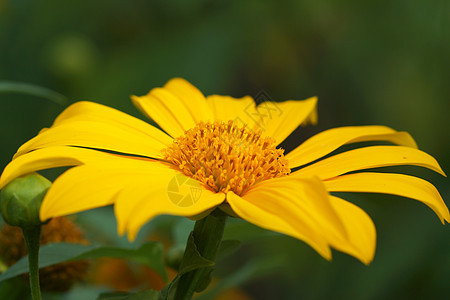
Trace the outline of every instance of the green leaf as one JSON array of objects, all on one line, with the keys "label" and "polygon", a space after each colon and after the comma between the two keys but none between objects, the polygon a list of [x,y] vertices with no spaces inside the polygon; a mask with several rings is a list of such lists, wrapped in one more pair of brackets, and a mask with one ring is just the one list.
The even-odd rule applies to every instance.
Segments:
[{"label": "green leaf", "polygon": [[63,298],[60,293],[50,292],[43,291],[42,298],[46,300],[76,300],[93,299],[97,299],[100,293],[104,293],[109,290],[106,286],[102,286],[82,284],[77,284],[72,287],[69,291],[65,292]]},{"label": "green leaf", "polygon": [[135,293],[118,292],[110,293],[103,293],[98,296],[97,300],[157,300],[159,296],[159,292],[154,290],[146,290],[141,292]]},{"label": "green leaf", "polygon": [[47,99],[62,106],[66,106],[69,102],[67,97],[59,93],[49,89],[35,85],[26,83],[9,81],[0,81],[0,93],[16,93],[29,95]]},{"label": "green leaf", "polygon": [[[161,243],[157,242],[149,242],[142,245],[138,249],[130,248],[106,247],[98,245],[87,246],[78,244],[60,243],[46,245],[41,247],[39,255],[39,267],[41,268],[67,261],[71,261],[83,259],[90,259],[102,257],[110,257],[128,259],[145,265],[151,268],[161,276],[167,282],[168,279],[163,261],[163,247]],[[6,271],[0,275],[0,281],[8,279],[28,272],[28,257],[24,257]]]},{"label": "green leaf", "polygon": [[186,248],[185,257],[182,262],[180,266],[179,272],[177,277],[187,273],[194,270],[201,268],[211,267],[215,265],[214,262],[205,258],[198,252],[192,232],[190,236],[189,236]]},{"label": "green leaf", "polygon": [[216,264],[214,262],[205,258],[198,252],[194,237],[192,231],[189,236],[186,248],[185,255],[181,264],[177,275],[172,282],[161,291],[160,299],[170,299],[171,293],[177,282],[181,276],[187,273],[198,269],[212,267]]},{"label": "green leaf", "polygon": [[159,297],[160,292],[153,290],[146,290],[141,292],[133,294],[130,296],[125,299],[127,300],[157,300]]},{"label": "green leaf", "polygon": [[134,261],[141,264],[148,266],[161,276],[166,283],[168,280],[163,259],[163,245],[159,242],[148,242],[135,249],[131,248],[131,249],[115,247],[103,247],[89,251],[74,258],[74,260],[85,259],[89,259],[103,257],[108,257],[121,258]]},{"label": "green leaf", "polygon": [[[71,260],[80,255],[87,252],[99,247],[100,246],[87,246],[78,244],[58,243],[56,244],[51,244],[41,247],[39,255],[39,267],[41,268]],[[0,276],[0,281],[1,281],[23,274],[28,272],[28,257],[26,256],[13,265],[2,274]]]},{"label": "green leaf", "polygon": [[109,292],[107,293],[101,293],[97,298],[97,300],[124,300],[132,294],[125,292]]}]

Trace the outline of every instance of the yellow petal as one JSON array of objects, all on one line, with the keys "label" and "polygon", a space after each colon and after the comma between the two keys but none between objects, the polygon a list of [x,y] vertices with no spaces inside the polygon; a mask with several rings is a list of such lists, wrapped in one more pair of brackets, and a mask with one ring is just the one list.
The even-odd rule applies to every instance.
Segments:
[{"label": "yellow petal", "polygon": [[433,157],[422,151],[412,148],[400,146],[371,146],[348,151],[336,155],[322,160],[292,173],[291,176],[317,176],[322,179],[329,179],[348,172],[371,168],[401,165],[414,165],[428,168],[445,176],[445,174],[442,170],[437,162]]},{"label": "yellow petal", "polygon": [[248,126],[246,127],[253,130],[259,128],[260,120],[261,122],[260,114],[257,112],[255,103],[252,97],[248,96],[240,98],[235,98],[228,96],[215,95],[211,95],[206,98],[207,102],[211,109],[214,115],[214,120],[223,122],[227,122],[230,120],[241,126]]},{"label": "yellow petal", "polygon": [[201,91],[184,79],[180,78],[173,78],[167,82],[164,88],[171,92],[184,102],[193,115],[196,122],[203,121],[213,121],[213,116],[212,112],[206,102],[204,96]]},{"label": "yellow petal", "polygon": [[[285,215],[279,216],[263,205],[259,205],[240,197],[232,192],[227,193],[227,199],[234,212],[243,219],[264,229],[270,230],[288,235],[303,241],[310,246],[322,256],[330,261],[331,257],[331,251],[327,242],[323,236],[313,228],[308,227],[301,221],[294,223],[285,219]],[[278,211],[285,213],[282,208]]]},{"label": "yellow petal", "polygon": [[257,111],[262,120],[260,124],[261,130],[263,131],[263,135],[273,137],[278,145],[280,143],[286,138],[299,126],[304,123],[312,120],[314,122],[316,119],[316,110],[317,98],[313,97],[305,100],[299,101],[294,100],[282,102],[263,102],[257,106]]},{"label": "yellow petal", "polygon": [[417,148],[416,144],[412,137],[407,132],[398,132],[388,127],[382,126],[357,126],[353,127],[344,127],[336,128],[324,131],[310,138],[295,149],[286,155],[291,169],[314,161],[330,153],[343,145],[352,143],[370,141],[388,141],[399,145]]},{"label": "yellow petal", "polygon": [[320,180],[312,178],[299,178],[286,177],[265,181],[255,186],[240,198],[230,191],[227,195],[228,203],[235,213],[244,219],[260,227],[286,234],[305,241],[324,257],[330,259],[331,255],[328,244],[331,240],[345,241],[346,237],[345,228],[330,203],[328,194]]},{"label": "yellow petal", "polygon": [[95,208],[113,204],[117,193],[127,185],[132,183],[136,178],[136,174],[122,169],[114,170],[110,168],[103,169],[96,166],[84,165],[70,169],[57,178],[45,197],[40,210],[40,217],[43,222],[50,218],[72,214]]},{"label": "yellow petal", "polygon": [[163,169],[155,169],[153,173],[149,173],[148,176],[139,178],[119,193],[114,207],[117,220],[119,234],[123,234],[127,230],[129,240],[134,240],[138,232],[143,225],[155,216],[164,214],[191,217],[202,213],[221,204],[225,198],[225,194],[221,193],[216,193],[204,188],[199,182],[191,178],[187,177],[175,170],[168,168]]},{"label": "yellow petal", "polygon": [[142,112],[161,126],[161,128],[174,138],[183,135],[185,131],[195,126],[195,124],[201,121],[213,120],[213,115],[203,95],[193,86],[186,81],[178,78],[173,81],[169,81],[166,87],[152,89],[149,94],[141,97],[132,96],[133,102]]},{"label": "yellow petal", "polygon": [[391,194],[406,197],[420,201],[428,206],[438,215],[442,222],[446,221],[450,221],[449,211],[436,188],[430,183],[422,179],[412,176],[400,174],[374,173],[366,172],[340,176],[326,181],[324,183],[328,191],[337,192],[365,192]]},{"label": "yellow petal", "polygon": [[139,155],[156,158],[162,158],[161,150],[167,146],[159,141],[150,137],[146,134],[124,128],[109,123],[90,121],[69,121],[59,124],[44,131],[21,146],[17,152],[15,157],[39,148],[59,146],[74,146],[92,148],[107,150],[129,154]]},{"label": "yellow petal", "polygon": [[92,102],[85,101],[81,101],[73,104],[67,108],[57,117],[52,126],[53,127],[72,121],[90,121],[108,123],[126,131],[133,132],[140,135],[145,134],[150,140],[156,140],[165,145],[167,145],[171,143],[173,139],[157,128],[141,120],[113,108]]},{"label": "yellow petal", "polygon": [[116,157],[113,162],[110,160],[97,160],[87,165],[78,166],[67,171],[57,178],[48,192],[42,204],[40,212],[41,221],[53,217],[71,214],[114,203],[119,192],[138,181],[147,180],[146,184],[148,185],[149,179],[157,173],[161,173],[170,168],[167,165],[153,160],[142,160],[132,159],[125,157]]},{"label": "yellow petal", "polygon": [[94,163],[102,161],[108,161],[108,163],[113,164],[116,162],[117,155],[102,152],[94,150],[74,147],[52,147],[40,149],[27,153],[16,158],[9,163],[5,168],[0,179],[0,189],[17,177],[33,172],[53,168],[68,166],[74,166],[83,164]]},{"label": "yellow petal", "polygon": [[353,256],[357,258],[366,265],[372,261],[375,253],[376,243],[376,232],[374,224],[370,217],[360,208],[349,202],[334,196],[330,196],[330,201],[343,223],[348,235],[348,240],[343,242],[336,243],[332,242],[333,248]]}]

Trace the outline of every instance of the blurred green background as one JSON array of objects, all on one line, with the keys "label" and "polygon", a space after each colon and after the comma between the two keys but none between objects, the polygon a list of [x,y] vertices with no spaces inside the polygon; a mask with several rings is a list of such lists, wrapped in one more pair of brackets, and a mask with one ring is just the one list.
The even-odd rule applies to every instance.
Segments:
[{"label": "blurred green background", "polygon": [[[176,76],[184,77],[206,94],[255,95],[262,89],[275,100],[302,99],[315,95],[319,96],[319,124],[313,127],[301,128],[283,144],[289,150],[304,139],[319,131],[338,126],[379,124],[410,132],[423,150],[437,157],[445,172],[450,170],[450,136],[449,132],[450,90],[450,2],[445,0],[427,1],[358,1],[354,0],[334,1],[209,1],[205,0],[131,1],[108,0],[96,1],[62,1],[0,0],[0,80],[27,82],[48,88],[67,96],[71,101],[90,100],[111,106],[141,118],[128,97],[132,94],[140,95]],[[374,262],[368,268],[347,255],[335,252],[333,261],[328,263],[302,242],[280,235],[254,236],[249,232],[241,249],[220,266],[218,274],[232,274],[250,262],[256,262],[255,277],[236,283],[252,299],[364,299],[441,298],[450,293],[450,232],[448,226],[442,226],[432,211],[420,203],[399,197],[362,194],[345,197],[364,208],[373,217],[378,233],[378,245]],[[44,127],[48,127],[63,107],[45,99],[3,92],[0,96],[0,169],[4,168],[18,147]],[[402,168],[407,172],[426,178],[437,186],[446,202],[450,203],[450,190],[447,179],[419,168]],[[109,210],[105,218],[113,215]]]}]

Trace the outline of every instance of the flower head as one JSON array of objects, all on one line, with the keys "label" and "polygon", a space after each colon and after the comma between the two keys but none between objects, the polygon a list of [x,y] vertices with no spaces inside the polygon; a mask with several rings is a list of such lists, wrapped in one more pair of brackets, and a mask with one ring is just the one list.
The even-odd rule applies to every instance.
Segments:
[{"label": "flower head", "polygon": [[[384,126],[367,126],[334,128],[315,135],[287,154],[277,146],[301,124],[316,122],[316,97],[301,101],[265,102],[256,105],[251,97],[236,98],[215,95],[204,97],[200,91],[183,79],[171,79],[163,88],[155,88],[143,97],[132,96],[133,103],[146,115],[158,124],[163,130],[111,108],[90,102],[77,102],[61,113],[50,128],[43,130],[35,137],[20,147],[11,163],[6,167],[0,180],[0,188],[18,176],[34,171],[63,166],[75,166],[64,173],[54,182],[43,202],[40,213],[41,220],[74,213],[97,207],[114,204],[120,234],[127,232],[130,239],[134,239],[140,228],[156,215],[167,214],[191,217],[201,216],[218,207],[261,227],[283,233],[305,241],[324,257],[330,260],[332,247],[356,257],[366,264],[373,260],[376,236],[373,222],[365,212],[353,204],[330,194],[330,192],[369,192],[393,194],[418,200],[431,207],[443,222],[450,220],[448,209],[434,186],[423,179],[402,174],[362,171],[367,169],[398,165],[415,165],[425,167],[445,175],[434,158],[418,149],[410,135]],[[364,141],[387,141],[394,145],[372,146],[350,150],[330,157],[326,156],[343,145]]]},{"label": "flower head", "polygon": [[269,179],[288,175],[290,171],[287,161],[283,154],[284,150],[275,148],[274,140],[269,137],[262,137],[260,132],[256,133],[244,127],[239,127],[230,120],[226,123],[222,122],[208,123],[201,122],[174,141],[168,148],[163,150],[164,158],[179,169],[183,174],[199,181],[216,193],[220,192],[227,193],[231,191],[238,195],[242,194],[257,183]]}]

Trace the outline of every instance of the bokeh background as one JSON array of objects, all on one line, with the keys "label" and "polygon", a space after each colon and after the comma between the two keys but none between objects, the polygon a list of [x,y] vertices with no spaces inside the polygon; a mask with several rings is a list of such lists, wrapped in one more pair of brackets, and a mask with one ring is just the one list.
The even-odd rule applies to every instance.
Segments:
[{"label": "bokeh background", "polygon": [[[0,0],[0,80],[24,82],[48,88],[64,95],[71,101],[89,100],[108,105],[142,118],[129,99],[130,94],[140,95],[176,76],[184,77],[206,94],[255,95],[263,89],[273,100],[302,99],[315,95],[319,97],[319,122],[318,126],[301,128],[283,144],[287,150],[316,132],[337,126],[380,124],[410,132],[423,150],[436,157],[445,171],[450,172],[450,136],[449,132],[450,90],[450,2],[445,0],[428,1],[388,0],[378,1],[314,1],[209,1],[205,0],[129,1],[110,0],[92,1],[67,0],[63,1]],[[378,245],[374,262],[369,267],[344,254],[335,252],[333,261],[328,263],[303,243],[287,237],[251,229],[243,231],[229,229],[229,236],[242,236],[242,248],[219,264],[217,276],[226,278],[228,286],[237,286],[241,297],[253,299],[438,299],[450,293],[450,232],[427,207],[415,201],[392,196],[361,194],[346,197],[369,212],[377,227]],[[0,170],[8,163],[17,148],[41,129],[50,125],[63,106],[39,97],[3,91],[0,95]],[[127,243],[113,237],[115,233],[108,224],[114,221],[111,210],[100,209],[80,216],[78,220],[85,229],[106,230],[110,243]],[[395,168],[430,180],[438,187],[445,201],[450,205],[450,190],[447,179],[421,168]],[[169,218],[157,224],[183,224],[181,231],[190,231],[191,222]],[[89,284],[77,286],[78,292],[95,298],[96,289]],[[71,292],[60,299],[75,299],[81,295]],[[230,280],[229,274],[240,274],[236,280]]]}]

